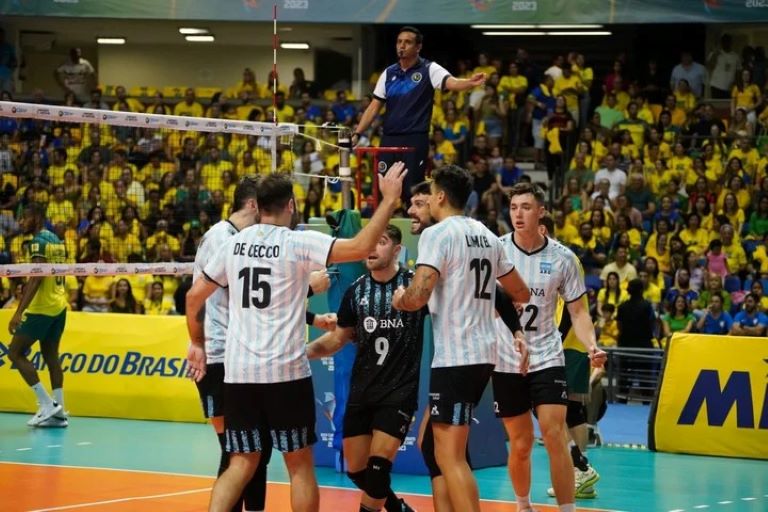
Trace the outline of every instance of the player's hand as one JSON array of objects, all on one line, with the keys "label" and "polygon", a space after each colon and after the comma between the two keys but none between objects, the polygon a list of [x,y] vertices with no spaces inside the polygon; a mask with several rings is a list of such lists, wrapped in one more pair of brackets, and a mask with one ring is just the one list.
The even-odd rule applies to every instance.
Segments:
[{"label": "player's hand", "polygon": [[400,161],[395,163],[387,170],[386,174],[380,175],[378,181],[380,191],[384,199],[395,201],[400,198],[402,191],[403,180],[408,171],[407,170],[404,163]]},{"label": "player's hand", "polygon": [[194,343],[190,343],[187,356],[188,365],[187,376],[196,382],[200,382],[206,374],[207,366],[207,361],[204,346]]},{"label": "player's hand", "polygon": [[514,338],[515,350],[519,353],[521,357],[520,368],[520,372],[522,375],[526,375],[528,371],[529,363],[529,354],[527,344],[522,332],[520,330],[514,334]]},{"label": "player's hand", "polygon": [[403,309],[403,298],[405,293],[405,289],[403,286],[399,286],[394,292],[392,301],[392,305],[394,309],[402,311]]},{"label": "player's hand", "polygon": [[484,73],[477,73],[467,80],[474,86],[481,86],[485,84],[486,78],[486,74]]},{"label": "player's hand", "polygon": [[14,314],[9,322],[8,328],[10,335],[14,335],[18,327],[22,322],[22,319],[20,315]]},{"label": "player's hand", "polygon": [[591,366],[598,368],[602,368],[607,360],[607,354],[602,350],[596,346],[592,346],[592,347],[589,351],[589,357],[591,361]]},{"label": "player's hand", "polygon": [[310,273],[309,282],[311,288],[314,294],[319,294],[324,292],[328,290],[330,286],[330,277],[328,276],[327,269],[323,269],[318,271],[314,271]]},{"label": "player's hand", "polygon": [[337,325],[337,315],[334,313],[327,313],[325,314],[321,314],[315,315],[313,326],[320,329],[324,330],[329,331],[335,330]]}]

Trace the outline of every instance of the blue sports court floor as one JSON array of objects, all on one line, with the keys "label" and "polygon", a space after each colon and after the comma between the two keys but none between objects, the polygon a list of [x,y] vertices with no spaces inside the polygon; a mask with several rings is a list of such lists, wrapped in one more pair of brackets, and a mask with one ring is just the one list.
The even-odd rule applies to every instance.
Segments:
[{"label": "blue sports court floor", "polygon": [[[139,471],[155,480],[183,475],[212,477],[217,465],[217,444],[209,425],[91,418],[72,418],[69,429],[31,429],[25,425],[28,415],[0,414],[0,510],[5,512],[27,510],[205,510],[211,478],[186,483],[158,496],[184,497],[185,502],[167,502],[161,506],[151,501],[138,502],[154,491],[127,478],[107,499],[94,491],[91,496],[87,489],[97,489],[102,473],[110,478]],[[611,446],[589,450],[590,460],[601,475],[597,499],[580,502],[578,506],[594,510],[635,511],[768,511],[768,463],[761,461],[652,453],[641,448],[622,448],[622,444],[640,441],[648,408],[624,406],[626,411],[615,410],[607,416],[602,429]],[[476,471],[485,510],[516,510],[512,506],[499,504],[515,500],[505,468],[491,468]],[[534,451],[532,501],[552,507],[555,501],[546,496],[549,479],[545,450],[538,445]],[[69,496],[58,486],[75,485],[46,477],[43,469],[59,471],[63,468],[97,468],[102,471],[74,480],[85,489],[78,497]],[[393,488],[400,493],[422,495],[430,493],[428,477],[393,475]],[[353,487],[345,477],[328,468],[318,468],[319,484],[326,487],[325,493]],[[270,493],[287,481],[287,475],[280,457],[274,457],[269,471]],[[45,500],[45,506],[33,506],[15,496],[36,491],[42,496],[60,492],[58,501]],[[338,505],[324,510],[348,510]],[[267,510],[290,510],[278,505]],[[124,473],[111,470],[133,470]]]}]

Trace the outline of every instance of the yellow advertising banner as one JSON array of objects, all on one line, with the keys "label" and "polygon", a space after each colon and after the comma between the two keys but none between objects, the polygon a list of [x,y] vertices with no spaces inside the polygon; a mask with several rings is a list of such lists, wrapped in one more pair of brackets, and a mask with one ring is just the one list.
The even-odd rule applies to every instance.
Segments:
[{"label": "yellow advertising banner", "polygon": [[674,336],[669,347],[659,391],[649,425],[649,445],[653,450],[697,454],[768,459],[768,340],[764,338],[683,334]]},{"label": "yellow advertising banner", "polygon": [[[68,312],[65,330],[60,346],[60,357],[64,374],[65,408],[74,416],[85,416],[199,422],[204,421],[196,387],[186,376],[186,354],[188,337],[184,318],[179,316],[153,316],[99,313]],[[35,413],[36,407],[34,395],[7,357],[11,338],[6,329],[14,310],[0,310],[0,411]],[[36,342],[28,357],[38,371],[42,383],[50,392],[50,383],[46,367]]]}]

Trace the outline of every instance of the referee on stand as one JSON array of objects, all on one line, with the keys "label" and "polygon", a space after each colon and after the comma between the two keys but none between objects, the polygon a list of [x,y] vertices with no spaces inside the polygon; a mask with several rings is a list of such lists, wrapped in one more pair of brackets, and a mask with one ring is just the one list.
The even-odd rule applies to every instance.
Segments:
[{"label": "referee on stand", "polygon": [[355,146],[386,103],[386,109],[383,119],[383,136],[381,140],[381,147],[413,147],[416,151],[404,154],[385,153],[380,156],[379,171],[384,172],[395,160],[403,160],[409,172],[403,187],[403,199],[406,205],[410,195],[411,186],[424,180],[429,148],[429,133],[433,106],[434,90],[439,89],[445,91],[465,91],[484,84],[486,77],[484,73],[478,73],[468,79],[457,79],[441,66],[419,56],[423,39],[421,32],[414,27],[404,26],[398,33],[396,47],[398,62],[386,68],[380,76],[373,92],[373,99],[363,115],[352,136],[352,142]]}]

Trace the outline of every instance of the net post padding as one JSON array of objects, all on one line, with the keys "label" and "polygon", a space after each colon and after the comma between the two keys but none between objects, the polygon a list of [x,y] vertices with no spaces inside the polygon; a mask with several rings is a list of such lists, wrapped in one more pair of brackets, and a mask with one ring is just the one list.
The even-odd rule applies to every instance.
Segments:
[{"label": "net post padding", "polygon": [[362,200],[362,163],[364,155],[369,154],[373,156],[373,164],[371,171],[373,181],[372,186],[373,207],[377,209],[379,200],[378,195],[378,178],[379,154],[404,153],[414,152],[416,148],[406,146],[400,147],[392,146],[390,147],[356,147],[355,152],[358,162],[358,166],[356,179],[357,199],[357,208],[360,209]]}]

